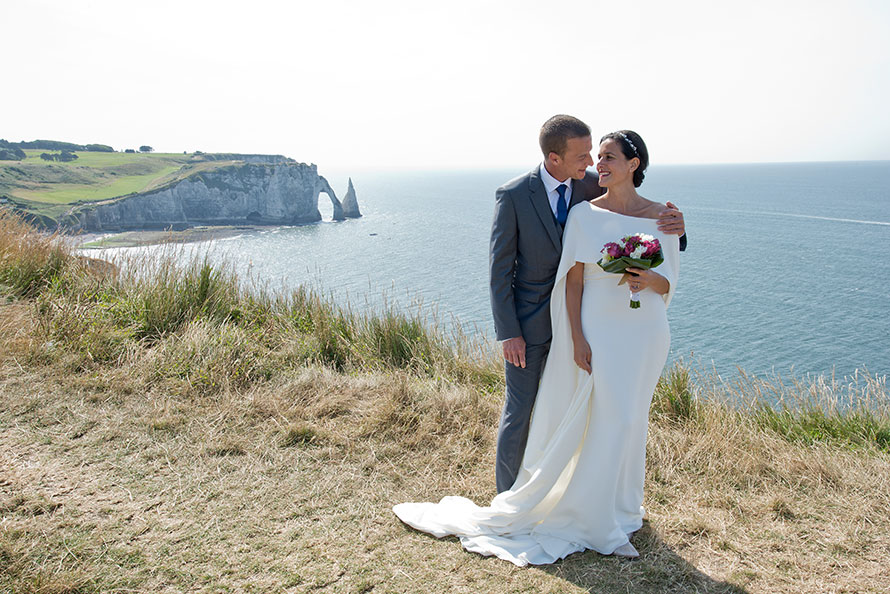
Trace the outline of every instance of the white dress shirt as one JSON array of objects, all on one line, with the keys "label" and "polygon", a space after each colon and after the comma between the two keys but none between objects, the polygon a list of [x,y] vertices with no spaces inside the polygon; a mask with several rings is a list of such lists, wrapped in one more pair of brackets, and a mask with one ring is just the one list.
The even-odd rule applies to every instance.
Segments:
[{"label": "white dress shirt", "polygon": [[556,216],[557,210],[557,205],[559,198],[559,194],[557,190],[557,186],[565,184],[567,187],[565,194],[566,205],[567,209],[571,202],[572,190],[572,179],[571,177],[563,182],[556,180],[546,169],[543,163],[540,166],[540,175],[546,190],[552,213]]}]

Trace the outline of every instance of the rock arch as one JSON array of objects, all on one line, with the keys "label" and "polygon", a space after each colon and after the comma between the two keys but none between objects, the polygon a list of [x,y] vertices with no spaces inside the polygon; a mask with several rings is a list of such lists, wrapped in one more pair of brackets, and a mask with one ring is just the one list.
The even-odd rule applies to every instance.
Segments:
[{"label": "rock arch", "polygon": [[[315,186],[314,192],[315,196],[316,211],[318,212],[317,207],[319,197],[322,192],[328,195],[333,205],[333,214],[332,219],[337,221],[341,220],[345,220],[344,210],[342,205],[327,180],[323,176],[318,176]],[[319,214],[319,220],[321,217],[320,212]]]}]

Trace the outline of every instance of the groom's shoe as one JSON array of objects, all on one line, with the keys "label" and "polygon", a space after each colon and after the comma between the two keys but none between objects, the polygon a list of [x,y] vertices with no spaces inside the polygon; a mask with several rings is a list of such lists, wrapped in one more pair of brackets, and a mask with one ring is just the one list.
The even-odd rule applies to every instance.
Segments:
[{"label": "groom's shoe", "polygon": [[629,542],[620,546],[613,551],[613,555],[625,557],[630,558],[635,558],[639,557],[639,553],[632,544]]}]

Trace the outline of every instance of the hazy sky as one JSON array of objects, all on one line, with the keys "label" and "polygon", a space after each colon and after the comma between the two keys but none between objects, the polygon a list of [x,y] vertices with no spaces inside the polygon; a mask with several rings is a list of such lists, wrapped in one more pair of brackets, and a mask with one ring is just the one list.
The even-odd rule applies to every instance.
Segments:
[{"label": "hazy sky", "polygon": [[686,163],[890,159],[890,2],[883,0],[705,0],[565,1],[547,9],[545,1],[423,0],[214,1],[22,0],[4,2],[1,27],[4,51],[0,113],[0,137],[15,141],[39,138],[106,143],[120,149],[148,144],[161,151],[223,151],[281,153],[326,169],[401,168],[527,167],[538,161],[537,132],[543,120],[556,113],[570,113],[586,121],[597,135],[620,128],[636,129],[646,140],[654,163]]}]

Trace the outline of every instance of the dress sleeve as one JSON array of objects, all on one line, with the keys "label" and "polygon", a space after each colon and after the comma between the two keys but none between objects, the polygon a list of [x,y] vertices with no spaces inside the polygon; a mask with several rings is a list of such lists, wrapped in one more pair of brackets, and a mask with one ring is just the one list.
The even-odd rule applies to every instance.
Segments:
[{"label": "dress sleeve", "polygon": [[679,262],[680,244],[678,236],[661,234],[660,241],[661,241],[664,261],[661,265],[653,270],[659,273],[667,279],[670,285],[667,293],[663,295],[666,309],[668,307],[674,294],[679,277]]},{"label": "dress sleeve", "polygon": [[[557,342],[569,340],[566,344],[570,344],[570,333],[565,303],[566,298],[565,294],[566,280],[569,270],[577,263],[595,263],[602,257],[600,251],[603,247],[597,244],[592,231],[596,222],[594,214],[587,205],[581,204],[570,210],[564,231],[562,252],[551,298],[551,325],[553,333],[553,340]],[[568,359],[573,363],[573,356],[569,355]]]},{"label": "dress sleeve", "polygon": [[604,247],[597,244],[591,231],[593,214],[587,204],[581,204],[570,210],[563,236],[562,254],[556,277],[556,283],[565,277],[576,262],[589,263],[595,263],[602,257],[600,250]]},{"label": "dress sleeve", "polygon": [[582,382],[589,381],[590,376],[574,364],[574,350],[566,305],[566,280],[568,272],[576,262],[590,263],[600,260],[602,246],[596,245],[593,235],[596,217],[587,205],[580,204],[570,210],[563,236],[563,250],[550,301],[551,326],[552,330],[551,346],[541,380],[541,386],[552,386],[555,381],[559,386],[559,390],[539,390],[539,396],[536,400],[532,420],[535,430],[530,432],[522,464],[523,468],[533,468],[545,453],[551,438],[558,430],[566,408]]}]

